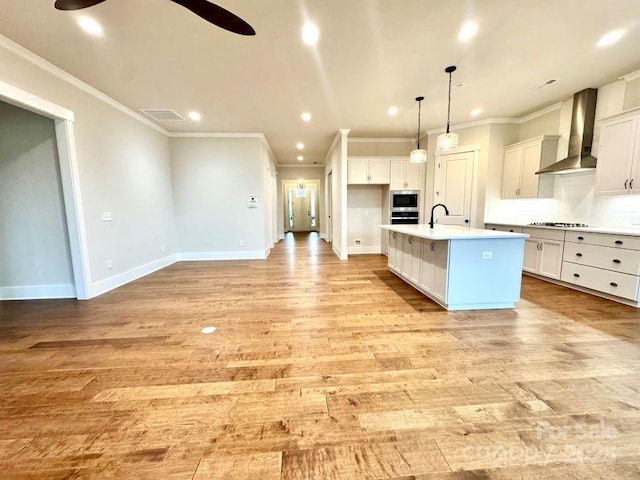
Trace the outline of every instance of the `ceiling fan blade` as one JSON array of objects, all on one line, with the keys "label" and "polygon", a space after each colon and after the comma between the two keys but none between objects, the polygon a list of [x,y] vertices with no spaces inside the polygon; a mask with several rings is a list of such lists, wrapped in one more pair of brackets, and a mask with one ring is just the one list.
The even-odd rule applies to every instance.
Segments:
[{"label": "ceiling fan blade", "polygon": [[56,9],[61,10],[78,10],[93,6],[97,4],[101,3],[106,0],[56,0],[54,5]]},{"label": "ceiling fan blade", "polygon": [[188,9],[205,20],[228,31],[242,35],[251,36],[256,34],[255,30],[245,21],[239,17],[225,9],[206,0],[170,0]]}]

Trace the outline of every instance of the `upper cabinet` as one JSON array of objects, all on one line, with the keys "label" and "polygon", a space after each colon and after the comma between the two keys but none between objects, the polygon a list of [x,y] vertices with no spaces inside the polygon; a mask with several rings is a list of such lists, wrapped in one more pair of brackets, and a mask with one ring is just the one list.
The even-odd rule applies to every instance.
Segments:
[{"label": "upper cabinet", "polygon": [[504,154],[503,182],[502,199],[535,198],[553,198],[554,177],[549,175],[535,175],[536,171],[555,162],[557,158],[558,140],[561,137],[548,135],[535,138],[505,147]]},{"label": "upper cabinet", "polygon": [[600,140],[596,173],[596,179],[595,194],[600,196],[613,195],[640,194],[640,138],[639,126],[640,120],[640,109],[610,117],[601,122]]},{"label": "upper cabinet", "polygon": [[390,182],[389,180],[391,190],[422,190],[422,181],[425,176],[424,168],[424,164],[420,163],[412,163],[404,159],[395,159],[390,161]]},{"label": "upper cabinet", "polygon": [[387,158],[363,157],[349,157],[347,161],[348,167],[348,184],[389,184],[389,161]]}]

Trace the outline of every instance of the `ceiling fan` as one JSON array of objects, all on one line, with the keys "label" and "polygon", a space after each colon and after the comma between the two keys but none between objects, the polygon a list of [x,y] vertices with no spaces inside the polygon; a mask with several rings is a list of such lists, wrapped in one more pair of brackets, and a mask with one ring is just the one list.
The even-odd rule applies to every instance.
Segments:
[{"label": "ceiling fan", "polygon": [[[169,0],[188,9],[205,20],[219,27],[234,33],[247,36],[252,36],[256,34],[255,30],[245,21],[236,15],[221,7],[206,0]],[[79,10],[96,5],[106,0],[55,0],[55,8],[59,10]]]}]

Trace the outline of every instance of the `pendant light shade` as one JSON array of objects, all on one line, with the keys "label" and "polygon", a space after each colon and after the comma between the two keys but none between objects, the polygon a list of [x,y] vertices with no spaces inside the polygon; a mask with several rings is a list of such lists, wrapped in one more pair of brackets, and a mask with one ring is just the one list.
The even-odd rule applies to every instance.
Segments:
[{"label": "pendant light shade", "polygon": [[448,101],[447,123],[446,128],[446,133],[438,135],[436,149],[439,151],[444,151],[453,149],[458,146],[458,134],[450,132],[450,121],[451,97],[452,73],[456,70],[456,66],[450,66],[445,69],[445,72],[449,74]]},{"label": "pendant light shade", "polygon": [[420,149],[420,129],[421,107],[421,103],[424,97],[420,96],[415,98],[419,105],[418,116],[418,121],[417,144],[417,148],[410,152],[410,163],[425,163],[427,160],[427,151],[424,149]]}]

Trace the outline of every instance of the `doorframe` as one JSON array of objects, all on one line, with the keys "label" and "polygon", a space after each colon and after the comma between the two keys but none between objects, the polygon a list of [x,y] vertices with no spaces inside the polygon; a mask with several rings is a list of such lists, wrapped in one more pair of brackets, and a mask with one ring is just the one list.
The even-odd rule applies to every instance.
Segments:
[{"label": "doorframe", "polygon": [[333,225],[332,221],[333,215],[333,197],[332,199],[333,185],[332,183],[333,179],[333,169],[327,175],[327,193],[326,197],[327,209],[327,216],[326,241],[331,244],[333,240]]},{"label": "doorframe", "polygon": [[[432,205],[436,203],[435,193],[438,186],[438,177],[437,164],[441,157],[449,155],[465,153],[473,153],[473,158],[472,173],[470,210],[469,214],[470,220],[468,227],[477,229],[477,225],[483,220],[477,218],[476,208],[478,204],[478,180],[480,152],[480,144],[470,144],[460,146],[454,149],[443,151],[434,150],[434,155],[435,161],[434,168]],[[425,219],[427,211],[425,208]]]},{"label": "doorframe", "polygon": [[74,112],[54,103],[4,82],[0,81],[0,100],[51,119],[54,121],[64,203],[70,250],[74,279],[75,294],[77,299],[84,300],[89,298],[91,279],[88,260],[89,256],[86,229],[82,204],[74,128],[75,117]]},{"label": "doorframe", "polygon": [[286,234],[289,228],[287,221],[288,217],[287,186],[294,184],[298,184],[301,182],[308,185],[312,183],[316,188],[316,229],[311,231],[321,232],[320,203],[320,179],[309,178],[309,179],[300,178],[296,179],[282,179],[282,197],[283,219],[283,230]]}]

